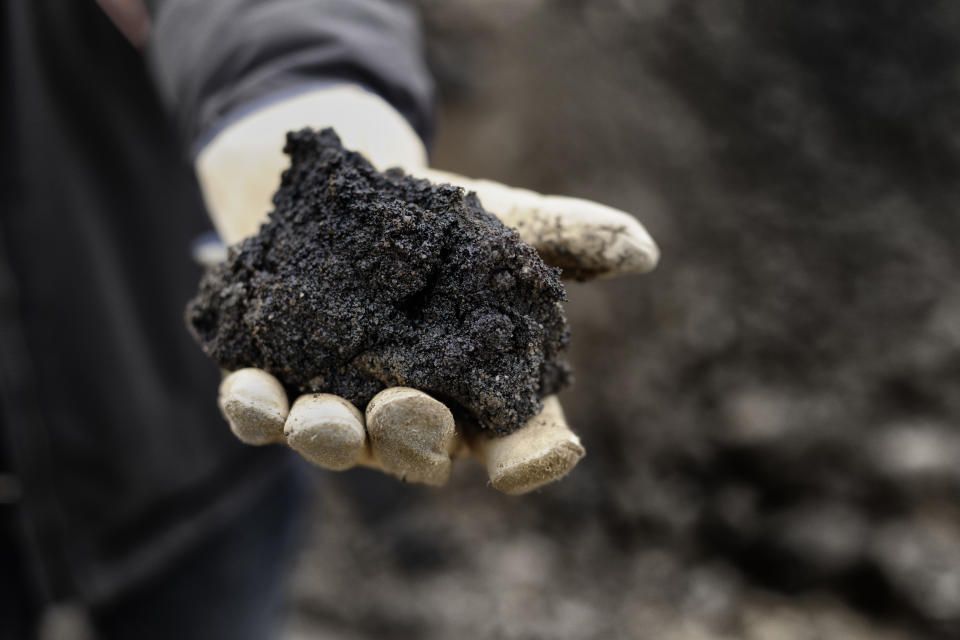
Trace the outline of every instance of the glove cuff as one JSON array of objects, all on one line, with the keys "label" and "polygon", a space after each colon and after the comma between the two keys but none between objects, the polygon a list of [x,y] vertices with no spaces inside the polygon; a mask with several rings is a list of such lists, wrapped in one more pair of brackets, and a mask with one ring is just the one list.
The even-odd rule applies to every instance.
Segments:
[{"label": "glove cuff", "polygon": [[242,115],[220,130],[197,154],[194,165],[203,196],[212,220],[223,241],[229,245],[257,232],[272,207],[271,198],[279,183],[279,176],[289,163],[282,152],[286,132],[307,127],[318,129],[334,127],[345,147],[363,153],[379,170],[398,166],[411,173],[426,166],[427,156],[423,143],[409,123],[385,100],[357,85],[341,84],[315,88],[270,102]]}]

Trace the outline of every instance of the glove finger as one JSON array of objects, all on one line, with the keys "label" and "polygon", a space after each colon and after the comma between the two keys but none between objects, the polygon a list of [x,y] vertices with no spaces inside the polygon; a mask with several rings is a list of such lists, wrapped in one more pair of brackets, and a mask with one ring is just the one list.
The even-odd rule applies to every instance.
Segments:
[{"label": "glove finger", "polygon": [[366,423],[374,465],[404,481],[440,486],[448,481],[451,470],[451,453],[459,446],[452,413],[445,405],[422,392],[407,387],[392,387],[381,392],[371,400],[366,409]]},{"label": "glove finger", "polygon": [[310,462],[329,470],[345,470],[356,465],[367,449],[367,438],[362,415],[356,407],[344,398],[329,394],[305,394],[296,399],[283,426],[283,433],[289,446]]},{"label": "glove finger", "polygon": [[562,268],[564,277],[582,280],[597,277],[608,277],[649,272],[656,266],[660,255],[658,246],[642,224],[625,212],[591,201],[571,197],[542,195],[530,190],[515,188],[491,181],[470,179],[454,174],[426,169],[419,174],[435,182],[448,182],[476,192],[485,208],[496,215],[505,225],[515,228],[523,240],[537,248],[546,263]]},{"label": "glove finger", "polygon": [[510,435],[499,437],[478,436],[470,443],[474,453],[486,466],[492,485],[502,492],[513,495],[526,493],[563,477],[574,467],[585,454],[585,450],[576,435],[569,428],[556,395],[544,399],[544,409],[520,429]]},{"label": "glove finger", "polygon": [[247,368],[234,371],[224,377],[219,388],[218,404],[223,415],[238,439],[245,443],[253,445],[261,445],[283,441],[283,426],[288,413],[288,400],[282,385],[271,375],[260,369]]}]

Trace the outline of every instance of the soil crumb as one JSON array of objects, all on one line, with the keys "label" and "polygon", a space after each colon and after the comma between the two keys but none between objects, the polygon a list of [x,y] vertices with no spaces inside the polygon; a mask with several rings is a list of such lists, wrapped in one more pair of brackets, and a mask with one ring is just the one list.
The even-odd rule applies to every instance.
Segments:
[{"label": "soil crumb", "polygon": [[570,370],[563,357],[570,336],[561,304],[566,295],[557,269],[546,266],[534,249],[482,207],[475,195],[457,187],[411,178],[396,168],[380,174],[358,153],[345,150],[333,130],[289,132],[284,150],[292,160],[273,199],[274,208],[259,233],[230,248],[226,262],[207,270],[186,313],[188,326],[206,353],[226,370],[257,366],[276,376],[292,396],[312,391],[342,395],[362,409],[378,391],[394,385],[421,389],[473,419],[479,427],[501,435],[514,431],[541,409],[541,398],[554,393],[570,383]]}]

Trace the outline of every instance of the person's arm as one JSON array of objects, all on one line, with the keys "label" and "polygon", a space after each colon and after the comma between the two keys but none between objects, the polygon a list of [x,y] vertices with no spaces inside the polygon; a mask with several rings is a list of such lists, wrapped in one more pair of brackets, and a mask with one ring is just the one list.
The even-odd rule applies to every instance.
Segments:
[{"label": "person's arm", "polygon": [[389,0],[147,0],[151,25],[146,54],[162,98],[175,117],[185,147],[194,154],[221,129],[236,117],[280,96],[296,93],[311,85],[345,83],[361,85],[382,98],[403,116],[424,140],[429,138],[433,104],[433,82],[423,62],[419,26],[415,13],[404,4]]},{"label": "person's arm", "polygon": [[[226,63],[189,67],[186,54],[164,52],[178,40],[171,34],[164,40],[163,19],[190,22],[191,11],[203,35],[213,38],[215,17],[227,18],[198,0],[164,0],[153,15],[158,22],[151,46],[167,98],[178,117],[187,142],[197,149],[195,167],[210,213],[224,241],[230,244],[256,232],[266,216],[285,161],[281,151],[287,130],[334,127],[346,146],[365,154],[380,170],[397,165],[418,176],[458,184],[477,192],[484,204],[541,251],[545,259],[580,277],[637,273],[651,269],[658,259],[657,247],[638,221],[625,213],[582,200],[549,196],[428,170],[416,113],[426,113],[428,91],[418,93],[422,65],[412,59],[416,50],[406,18],[398,17],[392,47],[364,49],[365,31],[375,25],[388,31],[395,3],[384,3],[384,14],[372,9],[378,2],[326,2],[299,0],[271,0],[267,23],[257,23],[251,15],[224,29],[231,33],[241,25],[259,25],[251,51],[241,55],[244,41],[239,32],[227,38],[247,64],[237,64],[222,44],[191,47]],[[335,470],[366,463],[410,481],[443,484],[449,476],[452,457],[469,451],[485,462],[494,487],[510,493],[522,493],[563,476],[585,453],[577,437],[568,428],[556,398],[546,398],[543,412],[510,437],[462,442],[449,409],[417,389],[389,388],[371,402],[363,415],[343,399],[327,395],[303,396],[291,404],[279,383],[265,371],[246,369],[231,373],[221,386],[219,405],[237,437],[250,444],[285,442],[313,462]],[[329,23],[317,22],[316,43],[306,36],[292,38],[309,52],[293,53],[266,43],[268,33],[282,35],[287,19],[274,14],[280,7],[321,10],[333,7]],[[290,67],[290,61],[330,56],[334,50],[345,58],[324,58],[329,69],[343,69],[367,59],[371,68],[351,79],[324,73],[322,66]],[[328,28],[354,43],[327,48]],[[264,3],[228,0],[235,10],[255,10]],[[405,76],[409,86],[403,91],[384,90],[385,82],[402,83]],[[390,76],[381,82],[360,83],[380,73]],[[380,22],[354,12],[372,10]],[[257,69],[250,80],[240,69]],[[394,48],[412,47],[410,57]],[[350,20],[334,28],[337,16]]]}]

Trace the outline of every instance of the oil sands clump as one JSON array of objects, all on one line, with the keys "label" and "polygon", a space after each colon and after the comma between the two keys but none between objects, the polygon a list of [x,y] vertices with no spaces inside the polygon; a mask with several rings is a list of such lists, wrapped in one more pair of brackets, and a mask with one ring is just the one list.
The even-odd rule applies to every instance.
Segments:
[{"label": "oil sands clump", "polygon": [[186,311],[188,326],[206,354],[227,370],[256,366],[276,376],[293,397],[309,391],[341,395],[362,409],[377,392],[389,386],[411,386],[436,397],[483,429],[502,435],[512,432],[541,410],[541,399],[569,384],[570,372],[563,355],[570,336],[561,303],[566,295],[557,270],[546,265],[534,250],[460,188],[413,178],[394,168],[381,174],[362,155],[344,149],[332,129],[289,132],[284,151],[292,159],[273,198],[274,209],[259,232],[229,249],[227,261],[208,269]]}]

